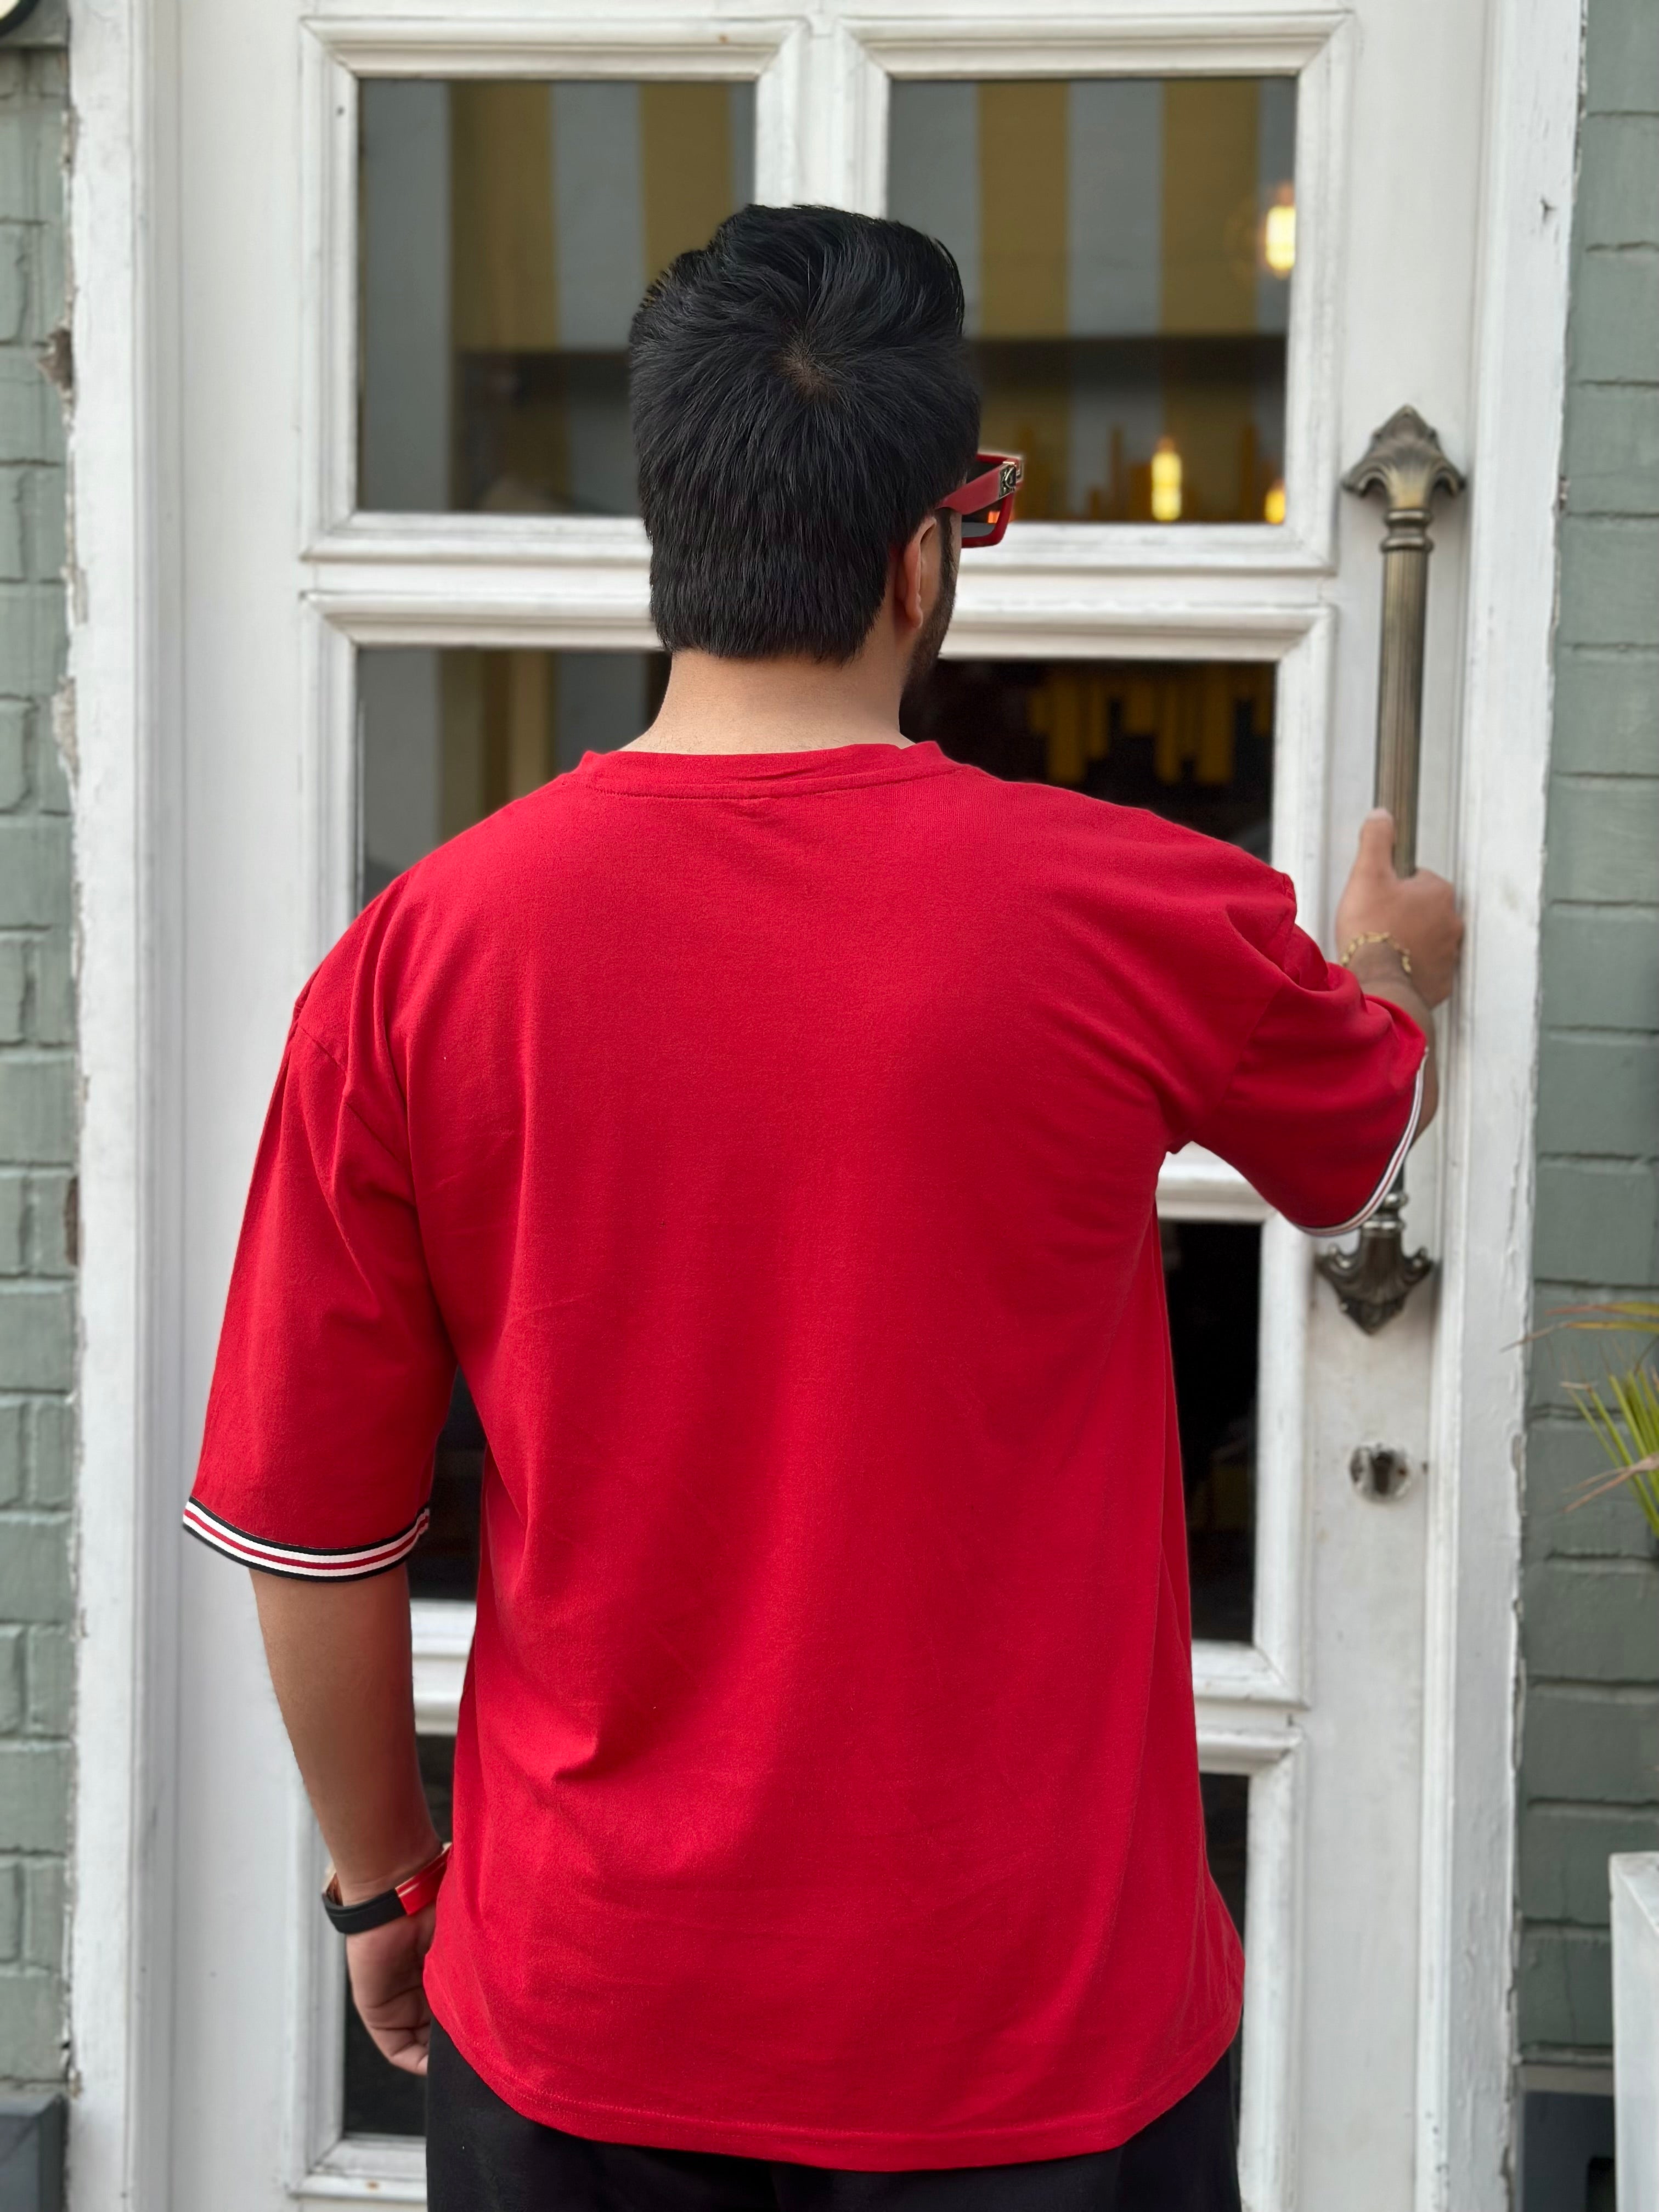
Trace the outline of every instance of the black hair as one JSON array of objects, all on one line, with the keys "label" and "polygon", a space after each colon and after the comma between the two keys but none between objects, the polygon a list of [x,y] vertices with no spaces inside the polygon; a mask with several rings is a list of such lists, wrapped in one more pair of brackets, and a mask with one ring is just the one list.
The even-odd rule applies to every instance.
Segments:
[{"label": "black hair", "polygon": [[650,287],[629,330],[630,408],[642,515],[651,540],[651,610],[662,644],[743,660],[797,654],[833,663],[851,659],[869,634],[887,588],[891,554],[968,472],[978,445],[980,404],[963,335],[964,302],[959,272],[946,247],[907,226],[827,207],[748,207],[724,221],[706,246],[680,255]]}]

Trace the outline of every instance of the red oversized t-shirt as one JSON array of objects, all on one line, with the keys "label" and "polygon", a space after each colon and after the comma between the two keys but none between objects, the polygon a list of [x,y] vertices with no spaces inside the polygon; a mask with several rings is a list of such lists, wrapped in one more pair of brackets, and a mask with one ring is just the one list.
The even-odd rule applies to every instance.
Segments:
[{"label": "red oversized t-shirt", "polygon": [[598,756],[444,848],[398,880],[349,928],[301,996],[262,1142],[234,1274],[188,1525],[234,1557],[281,1571],[342,1577],[392,1565],[416,1543],[458,1358],[488,1435],[478,1617],[455,1755],[454,1854],[426,1978],[433,2009],[469,2062],[520,2112],[588,2136],[882,2170],[1048,2158],[1114,2145],[1194,2086],[1236,2032],[1242,1956],[1206,1863],[1195,1746],[1182,1505],[1154,1190],[1163,1158],[1194,1139],[1233,1161],[1294,1220],[1344,1224],[1385,1184],[1414,1127],[1422,1037],[1297,931],[1288,881],[1231,848],[1073,793],[997,781],[920,744],[766,757]]}]

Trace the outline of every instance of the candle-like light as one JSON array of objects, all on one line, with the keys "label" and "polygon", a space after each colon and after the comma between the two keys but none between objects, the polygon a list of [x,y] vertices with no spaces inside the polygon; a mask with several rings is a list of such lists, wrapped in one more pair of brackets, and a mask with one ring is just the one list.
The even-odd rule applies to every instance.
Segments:
[{"label": "candle-like light", "polygon": [[1285,495],[1283,480],[1275,480],[1269,487],[1265,495],[1263,514],[1265,521],[1271,525],[1283,525],[1285,516]]},{"label": "candle-like light", "polygon": [[1269,271],[1282,279],[1290,277],[1296,260],[1296,210],[1293,185],[1287,183],[1279,185],[1274,203],[1267,211],[1263,232],[1263,258]]},{"label": "candle-like light", "polygon": [[1179,520],[1182,509],[1182,463],[1173,438],[1166,434],[1158,440],[1151,460],[1151,504],[1153,519],[1162,523]]}]

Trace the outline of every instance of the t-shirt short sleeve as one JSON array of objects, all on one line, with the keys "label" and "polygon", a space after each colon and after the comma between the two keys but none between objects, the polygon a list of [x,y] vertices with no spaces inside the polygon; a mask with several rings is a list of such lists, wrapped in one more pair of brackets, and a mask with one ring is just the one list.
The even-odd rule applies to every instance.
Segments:
[{"label": "t-shirt short sleeve", "polygon": [[1409,1016],[1386,1000],[1367,997],[1348,970],[1328,962],[1316,944],[1293,923],[1279,939],[1272,956],[1280,973],[1219,1099],[1192,1133],[1194,1139],[1237,1168],[1274,1207],[1311,1234],[1339,1234],[1360,1225],[1387,1193],[1415,1137],[1421,1108],[1425,1040]]},{"label": "t-shirt short sleeve", "polygon": [[262,1136],[234,1265],[209,1403],[203,1451],[185,1518],[191,1533],[252,1568],[308,1578],[344,1580],[381,1572],[402,1561],[424,1533],[435,1442],[445,1417],[456,1364],[426,1270],[407,1158],[389,1112],[374,1129],[353,1100],[345,1067],[304,1024],[304,1000],[291,1030]]}]

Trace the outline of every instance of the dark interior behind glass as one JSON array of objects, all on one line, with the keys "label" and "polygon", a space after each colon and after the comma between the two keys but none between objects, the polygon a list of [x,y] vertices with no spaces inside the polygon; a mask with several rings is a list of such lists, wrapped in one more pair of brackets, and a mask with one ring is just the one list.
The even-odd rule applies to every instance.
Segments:
[{"label": "dark interior behind glass", "polygon": [[1261,1230],[1254,1224],[1165,1221],[1162,1225],[1163,1254],[1174,1365],[1187,1517],[1194,1635],[1199,1640],[1249,1641],[1253,1628],[1256,1478],[1256,1410]]},{"label": "dark interior behind glass", "polygon": [[[1244,1776],[1205,1773],[1200,1778],[1210,1872],[1242,1939],[1246,1936],[1245,1907],[1248,1864],[1249,1778]],[[1236,2126],[1240,2106],[1243,2071],[1243,2029],[1242,2022],[1229,2054]]]},{"label": "dark interior behind glass", "polygon": [[933,738],[950,756],[1012,780],[1049,782],[1120,804],[1139,806],[1267,858],[1271,842],[1275,674],[1272,663],[948,659],[939,662],[925,686],[904,705],[903,728],[914,738]]}]

